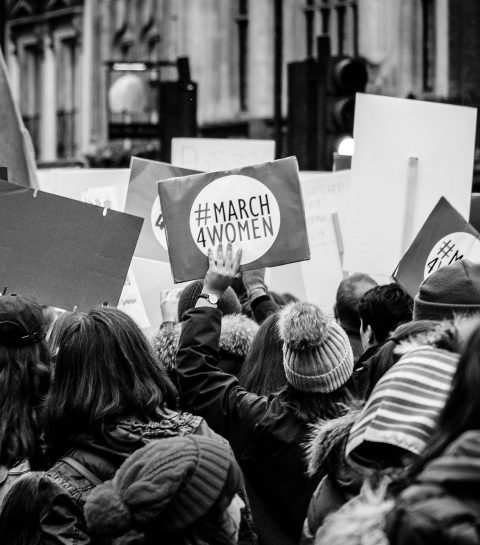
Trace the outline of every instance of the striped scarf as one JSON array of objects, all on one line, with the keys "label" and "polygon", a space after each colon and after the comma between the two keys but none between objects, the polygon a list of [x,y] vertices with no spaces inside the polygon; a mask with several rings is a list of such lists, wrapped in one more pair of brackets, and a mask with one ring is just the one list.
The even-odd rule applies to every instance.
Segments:
[{"label": "striped scarf", "polygon": [[[452,381],[459,358],[458,354],[428,346],[421,346],[412,350],[402,357],[378,382],[358,419],[351,430],[346,450],[346,454],[350,461],[360,463],[356,457],[360,447],[366,442],[381,443],[398,447],[417,455],[421,453],[433,431],[439,414],[443,408],[450,391]],[[366,460],[362,457],[362,465],[375,465],[375,460]]]}]

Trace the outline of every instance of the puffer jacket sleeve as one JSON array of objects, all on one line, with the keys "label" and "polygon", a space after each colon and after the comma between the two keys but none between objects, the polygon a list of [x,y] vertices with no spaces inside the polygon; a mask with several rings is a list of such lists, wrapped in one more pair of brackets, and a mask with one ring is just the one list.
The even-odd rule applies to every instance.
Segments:
[{"label": "puffer jacket sleeve", "polygon": [[40,517],[41,541],[41,545],[90,545],[91,541],[88,535],[81,507],[69,493],[59,484],[47,476],[43,476],[40,482],[39,491],[42,503],[42,509]]},{"label": "puffer jacket sleeve", "polygon": [[205,307],[198,307],[190,310],[184,314],[177,358],[177,374],[181,406],[203,417],[211,428],[229,441],[237,457],[241,456],[242,451],[249,443],[256,424],[260,421],[268,407],[268,398],[250,393],[242,388],[235,377],[218,369],[219,355],[218,349],[221,324],[221,313],[216,309]]}]

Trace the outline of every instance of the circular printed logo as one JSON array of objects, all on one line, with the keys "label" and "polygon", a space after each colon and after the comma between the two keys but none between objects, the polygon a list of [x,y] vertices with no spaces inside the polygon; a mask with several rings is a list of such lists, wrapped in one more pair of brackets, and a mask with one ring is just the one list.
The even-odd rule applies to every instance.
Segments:
[{"label": "circular printed logo", "polygon": [[469,233],[463,232],[456,232],[446,236],[437,242],[430,252],[425,265],[424,274],[424,279],[442,267],[453,263],[466,257],[470,260],[480,263],[480,242],[476,237]]},{"label": "circular printed logo", "polygon": [[193,240],[203,254],[208,255],[208,249],[217,247],[221,241],[224,245],[232,242],[234,253],[242,247],[242,265],[252,262],[263,256],[271,247],[277,238],[280,226],[280,210],[276,199],[272,192],[262,183],[254,178],[242,175],[229,175],[214,180],[199,193],[193,203],[190,215],[190,227]]},{"label": "circular printed logo", "polygon": [[167,241],[165,231],[165,226],[163,216],[161,209],[160,200],[158,196],[157,196],[152,207],[151,214],[151,223],[153,232],[155,237],[161,246],[167,251],[168,251]]}]

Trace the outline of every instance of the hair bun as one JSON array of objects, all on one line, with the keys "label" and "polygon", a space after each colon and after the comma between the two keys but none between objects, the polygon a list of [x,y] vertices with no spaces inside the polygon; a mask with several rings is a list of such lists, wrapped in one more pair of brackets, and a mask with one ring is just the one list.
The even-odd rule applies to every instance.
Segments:
[{"label": "hair bun", "polygon": [[94,488],[87,498],[84,508],[84,513],[88,529],[97,535],[114,537],[123,534],[131,529],[132,524],[132,520],[130,512],[128,508],[123,502],[110,481],[107,482]]}]

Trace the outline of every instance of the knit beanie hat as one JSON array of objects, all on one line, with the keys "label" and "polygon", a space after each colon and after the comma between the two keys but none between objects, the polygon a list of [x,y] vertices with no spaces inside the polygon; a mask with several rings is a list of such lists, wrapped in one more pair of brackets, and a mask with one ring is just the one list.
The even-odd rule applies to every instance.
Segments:
[{"label": "knit beanie hat", "polygon": [[297,390],[309,393],[330,393],[341,387],[351,377],[353,370],[353,355],[350,343],[347,335],[341,327],[332,319],[323,314],[317,306],[307,303],[292,303],[283,308],[279,314],[278,325],[280,337],[283,341],[283,363],[287,380],[290,385]]},{"label": "knit beanie hat", "polygon": [[421,454],[433,432],[439,415],[448,397],[459,358],[458,354],[430,346],[422,345],[410,350],[381,378],[374,388],[361,413],[351,430],[346,449],[347,460],[357,466],[368,468],[389,467],[401,462],[402,456],[406,453],[417,455]]},{"label": "knit beanie hat", "polygon": [[151,527],[152,523],[164,533],[174,533],[186,528],[207,514],[214,504],[223,500],[225,508],[230,504],[241,483],[241,474],[228,444],[217,439],[189,435],[184,437],[155,440],[133,453],[117,471],[113,479],[98,486],[90,493],[84,507],[84,513],[89,530],[98,536],[113,537],[124,535],[133,530],[142,531]]},{"label": "knit beanie hat", "polygon": [[414,300],[413,320],[419,320],[423,319],[438,320],[451,319],[455,313],[468,313],[475,312],[480,313],[480,265],[467,260],[459,260],[452,264],[440,268],[423,281]]},{"label": "knit beanie hat", "polygon": [[[204,283],[203,280],[198,280],[191,283],[185,287],[180,295],[178,303],[178,320],[182,322],[182,317],[185,312],[195,307],[198,298],[202,291]],[[241,314],[242,308],[237,296],[231,287],[228,287],[220,298],[218,304],[218,308],[222,313],[222,315],[237,314]]]}]

